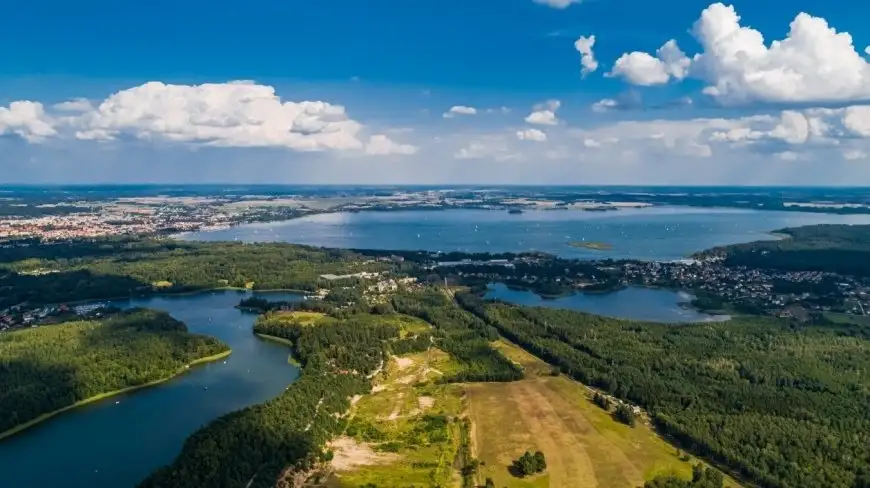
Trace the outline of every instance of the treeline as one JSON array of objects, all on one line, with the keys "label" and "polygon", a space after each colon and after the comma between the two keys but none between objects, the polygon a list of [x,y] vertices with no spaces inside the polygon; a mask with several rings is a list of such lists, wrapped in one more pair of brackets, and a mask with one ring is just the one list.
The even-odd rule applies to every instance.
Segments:
[{"label": "treeline", "polygon": [[436,327],[436,344],[463,364],[463,369],[442,379],[447,382],[494,382],[515,381],[523,378],[523,370],[490,346],[490,342],[498,338],[498,332],[479,318],[458,307],[450,297],[437,288],[430,288],[421,292],[398,294],[393,297],[393,305],[396,311],[423,319]]},{"label": "treeline", "polygon": [[45,414],[98,395],[140,385],[170,377],[195,360],[227,351],[228,347],[216,339],[188,333],[185,325],[163,312],[141,309],[133,309],[104,320],[68,322],[63,324],[27,329],[0,334],[0,415],[0,433]]},{"label": "treeline", "polygon": [[224,416],[200,430],[186,441],[181,453],[172,464],[159,470],[140,484],[140,488],[220,488],[293,486],[280,480],[294,471],[305,471],[330,458],[331,453],[324,450],[325,443],[345,428],[347,419],[342,416],[350,408],[350,399],[355,395],[367,393],[372,386],[368,377],[384,364],[389,341],[398,337],[398,327],[351,320],[329,322],[313,327],[280,320],[274,316],[259,318],[254,327],[255,332],[282,338],[292,342],[294,355],[303,365],[302,374],[284,393],[271,401]]},{"label": "treeline", "polygon": [[324,249],[281,243],[244,244],[240,243],[188,243],[165,239],[121,239],[117,238],[46,243],[31,240],[0,246],[0,306],[24,302],[51,303],[154,293],[180,292],[223,287],[249,287],[256,290],[279,289],[293,289],[305,291],[354,285],[357,280],[330,281],[319,278],[324,274],[349,274],[365,271],[381,271],[389,268],[389,264],[376,262],[349,251]]},{"label": "treeline", "polygon": [[698,464],[693,467],[693,475],[691,480],[687,480],[674,476],[660,476],[644,484],[644,488],[722,488],[724,484],[724,479],[722,474],[717,470],[710,468],[704,468],[702,465]]},{"label": "treeline", "polygon": [[658,429],[687,449],[730,468],[757,485],[770,488],[826,487],[847,488],[857,486],[858,472],[870,464],[870,341],[855,332],[853,325],[827,325],[820,327],[775,319],[735,319],[726,323],[689,325],[662,325],[617,320],[564,310],[518,307],[501,303],[486,303],[471,294],[458,294],[458,301],[514,342],[561,369],[564,374],[648,409]]},{"label": "treeline", "polygon": [[795,228],[789,228],[775,231],[788,238],[774,241],[763,241],[716,248],[698,254],[702,256],[715,256],[723,258],[725,265],[789,271],[814,271],[827,272],[864,277],[870,276],[870,225],[815,225]]}]

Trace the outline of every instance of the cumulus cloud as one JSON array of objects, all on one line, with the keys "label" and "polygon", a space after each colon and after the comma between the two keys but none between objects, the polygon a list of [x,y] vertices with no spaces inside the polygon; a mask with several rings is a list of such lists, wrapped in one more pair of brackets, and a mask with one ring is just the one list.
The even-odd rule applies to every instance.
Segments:
[{"label": "cumulus cloud", "polygon": [[93,106],[89,100],[81,98],[78,98],[53,105],[52,108],[59,111],[68,112],[87,112],[93,110]]},{"label": "cumulus cloud", "polygon": [[617,59],[609,76],[621,77],[627,80],[630,84],[645,86],[664,84],[672,79],[681,80],[686,77],[691,61],[679,47],[675,40],[670,40],[657,50],[656,57],[644,52],[635,52],[624,54]]},{"label": "cumulus cloud", "polygon": [[562,103],[558,100],[548,100],[548,101],[534,105],[532,113],[525,118],[526,123],[537,125],[557,125],[559,121],[556,116],[556,112],[560,107]]},{"label": "cumulus cloud", "polygon": [[443,115],[444,118],[451,118],[457,115],[477,115],[477,109],[472,107],[464,106],[453,106],[445,113]]},{"label": "cumulus cloud", "polygon": [[375,134],[370,137],[365,149],[365,153],[369,155],[410,155],[414,154],[419,150],[416,146],[405,144],[401,144],[394,141],[385,135],[381,134]]},{"label": "cumulus cloud", "polygon": [[595,112],[601,113],[606,112],[619,106],[619,104],[615,99],[606,98],[596,102],[592,104],[591,109]]},{"label": "cumulus cloud", "polygon": [[82,140],[109,141],[124,138],[225,147],[276,147],[302,151],[339,150],[377,155],[392,154],[413,154],[418,149],[414,146],[397,143],[380,133],[364,140],[362,124],[348,117],[343,106],[317,101],[294,102],[282,100],[271,87],[248,81],[194,85],[176,85],[152,82],[117,92],[95,106],[88,100],[76,99],[51,106],[55,114],[48,114],[40,103],[25,101],[14,102],[7,108],[0,107],[0,134],[14,133],[34,143],[50,137],[70,137]]},{"label": "cumulus cloud", "polygon": [[784,39],[766,43],[762,34],[753,28],[740,25],[741,18],[732,6],[716,2],[705,9],[693,26],[692,34],[703,49],[690,60],[677,47],[675,41],[669,41],[654,56],[641,52],[626,53],[616,61],[611,73],[633,84],[646,86],[660,84],[690,76],[707,83],[704,93],[724,104],[734,104],[754,102],[844,102],[870,99],[870,63],[855,49],[851,36],[830,26],[825,19],[800,12],[791,23],[789,31]]},{"label": "cumulus cloud", "polygon": [[582,77],[584,77],[598,70],[599,64],[594,55],[593,49],[596,39],[594,35],[589,36],[581,36],[575,43],[575,49],[580,53],[582,70],[581,68]]},{"label": "cumulus cloud", "polygon": [[0,107],[0,134],[15,134],[32,143],[41,142],[47,137],[54,136],[57,132],[53,125],[54,121],[47,115],[41,103],[28,101],[17,101],[11,103],[8,108]]},{"label": "cumulus cloud", "polygon": [[864,151],[855,149],[851,150],[847,150],[842,153],[844,159],[848,161],[864,160],[868,158],[868,154]]},{"label": "cumulus cloud", "polygon": [[582,0],[533,0],[535,3],[545,5],[553,8],[560,9],[564,9],[568,7],[573,4],[578,4],[582,3]]},{"label": "cumulus cloud", "polygon": [[539,142],[547,141],[547,135],[543,131],[533,128],[529,128],[531,129],[521,130],[516,132],[516,137],[520,140]]}]

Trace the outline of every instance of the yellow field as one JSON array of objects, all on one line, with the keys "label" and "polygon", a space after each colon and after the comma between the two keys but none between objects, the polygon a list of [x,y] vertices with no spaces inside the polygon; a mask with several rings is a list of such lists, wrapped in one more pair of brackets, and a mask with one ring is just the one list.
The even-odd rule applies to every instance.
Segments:
[{"label": "yellow field", "polygon": [[326,315],[318,312],[300,311],[281,311],[273,313],[277,317],[289,319],[303,325],[314,325],[323,320]]},{"label": "yellow field", "polygon": [[[692,462],[680,461],[677,449],[656,435],[647,425],[639,424],[635,429],[614,421],[610,415],[591,402],[589,389],[565,377],[533,376],[528,379],[511,383],[470,384],[465,386],[473,429],[473,445],[476,457],[485,463],[478,476],[479,485],[488,477],[492,477],[497,487],[518,488],[635,488],[658,475],[675,474],[688,479],[691,475]],[[545,474],[529,479],[518,479],[508,472],[509,464],[527,450],[541,450],[546,456],[548,468]],[[550,367],[517,347],[502,342],[496,346],[508,357],[522,364],[527,371],[549,374]]]}]

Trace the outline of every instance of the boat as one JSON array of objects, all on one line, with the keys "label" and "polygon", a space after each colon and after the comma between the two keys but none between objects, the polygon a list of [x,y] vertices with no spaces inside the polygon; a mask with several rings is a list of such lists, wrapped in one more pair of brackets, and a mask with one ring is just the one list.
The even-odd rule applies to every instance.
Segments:
[{"label": "boat", "polygon": [[516,208],[513,208],[508,210],[508,213],[513,215],[517,214],[521,214],[524,212],[520,209]]}]

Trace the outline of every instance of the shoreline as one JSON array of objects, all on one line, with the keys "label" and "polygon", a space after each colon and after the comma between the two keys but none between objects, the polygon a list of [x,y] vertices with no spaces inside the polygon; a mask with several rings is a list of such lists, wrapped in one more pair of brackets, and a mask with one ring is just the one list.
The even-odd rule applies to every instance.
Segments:
[{"label": "shoreline", "polygon": [[289,340],[282,338],[265,334],[255,332],[254,335],[266,341],[272,342],[288,346],[291,350],[291,352],[288,356],[288,364],[290,364],[301,369],[303,365],[293,356],[292,351],[293,343]]},{"label": "shoreline", "polygon": [[139,385],[132,386],[118,390],[99,394],[67,406],[41,415],[35,418],[8,430],[0,433],[0,441],[13,436],[68,411],[104,400],[112,397],[157,385],[167,382],[183,374],[194,366],[216,361],[223,359],[231,355],[232,349],[223,352],[194,360],[183,367],[177,372],[167,377]]},{"label": "shoreline", "polygon": [[249,293],[253,294],[258,293],[274,293],[285,292],[303,295],[312,292],[303,290],[291,289],[274,289],[256,290],[238,287],[215,287],[202,289],[173,292],[163,292],[148,294],[143,294],[97,298],[86,299],[53,303],[44,305],[77,305],[96,302],[104,302],[159,297],[169,297],[186,296],[217,291],[236,291]]}]

